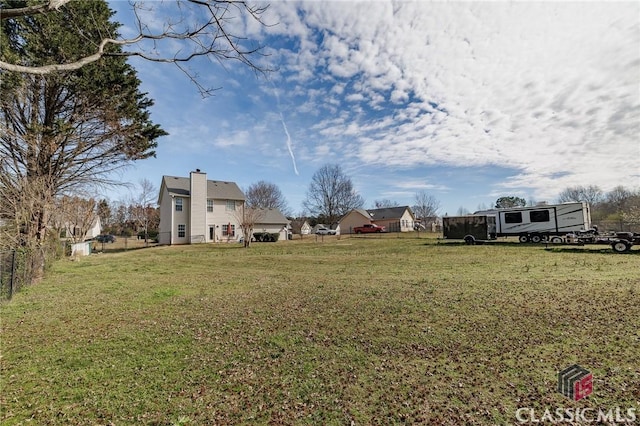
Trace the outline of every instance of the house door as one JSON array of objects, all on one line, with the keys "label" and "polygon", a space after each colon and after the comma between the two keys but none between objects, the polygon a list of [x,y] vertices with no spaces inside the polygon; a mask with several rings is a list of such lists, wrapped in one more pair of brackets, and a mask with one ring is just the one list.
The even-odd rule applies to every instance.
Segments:
[{"label": "house door", "polygon": [[209,241],[214,241],[215,233],[215,225],[211,225],[210,227],[209,225]]}]

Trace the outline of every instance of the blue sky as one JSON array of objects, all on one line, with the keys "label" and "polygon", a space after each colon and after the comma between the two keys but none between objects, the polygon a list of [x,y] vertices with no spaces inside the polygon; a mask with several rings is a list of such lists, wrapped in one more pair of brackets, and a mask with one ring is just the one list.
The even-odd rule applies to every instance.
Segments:
[{"label": "blue sky", "polygon": [[[159,187],[162,175],[186,176],[197,168],[207,172],[208,179],[234,181],[244,188],[263,179],[279,186],[294,213],[299,213],[313,174],[324,164],[340,164],[370,208],[375,200],[386,199],[411,206],[417,191],[425,190],[441,202],[440,214],[454,214],[462,207],[470,211],[491,206],[499,196],[516,195],[532,201],[554,201],[564,188],[577,185],[597,185],[606,191],[617,185],[640,188],[640,2],[493,2],[463,3],[319,1],[288,2],[272,2],[264,17],[265,27],[238,20],[231,29],[266,47],[255,63],[275,70],[264,77],[240,65],[200,60],[190,64],[205,85],[222,88],[212,97],[202,98],[195,86],[175,66],[132,60],[146,91],[155,101],[151,118],[171,134],[160,139],[156,158],[138,162],[117,177],[134,184],[145,177]],[[110,1],[125,37],[133,30],[129,2]],[[148,2],[147,24],[160,27],[168,10],[158,2]],[[112,200],[125,199],[129,191],[120,188],[102,194]]]}]

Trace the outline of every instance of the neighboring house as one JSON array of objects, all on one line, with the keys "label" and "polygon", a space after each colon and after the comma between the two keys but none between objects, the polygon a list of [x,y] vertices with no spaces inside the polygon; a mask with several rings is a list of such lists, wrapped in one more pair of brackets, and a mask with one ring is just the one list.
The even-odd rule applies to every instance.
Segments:
[{"label": "neighboring house", "polygon": [[415,216],[408,206],[367,210],[361,209],[356,209],[352,210],[348,213],[340,220],[339,225],[343,234],[349,234],[353,233],[353,228],[373,223],[379,226],[384,226],[387,232],[408,232],[414,230]]},{"label": "neighboring house", "polygon": [[377,225],[385,227],[387,232],[409,232],[414,230],[414,225],[415,217],[409,206],[403,206],[399,207],[385,208],[368,210],[373,222]]},{"label": "neighboring house", "polygon": [[339,224],[342,234],[353,234],[353,228],[361,226],[365,224],[369,224],[373,223],[372,219],[370,215],[366,210],[362,209],[353,209],[340,219]]},{"label": "neighboring house", "polygon": [[93,239],[99,235],[101,234],[102,230],[100,217],[98,216],[97,215],[91,226],[85,235],[85,240]]},{"label": "neighboring house", "polygon": [[279,241],[287,240],[290,232],[289,227],[290,222],[278,209],[260,209],[261,213],[256,223],[255,223],[253,231],[258,232],[279,233]]},{"label": "neighboring house", "polygon": [[291,223],[290,225],[293,233],[295,234],[304,235],[308,235],[312,233],[312,228],[308,222],[308,221],[301,219],[294,219]]},{"label": "neighboring house", "polygon": [[87,230],[84,235],[80,235],[82,232],[82,228],[77,226],[71,222],[67,222],[61,225],[62,234],[65,238],[72,239],[76,241],[84,241],[93,239],[100,234],[102,230],[101,226],[101,222],[99,216],[96,216],[91,225]]},{"label": "neighboring house", "polygon": [[311,229],[312,229],[310,225],[307,221],[303,221],[305,222],[300,226],[300,234],[303,235],[307,235],[311,234]]},{"label": "neighboring house", "polygon": [[240,226],[245,197],[235,182],[207,180],[207,175],[198,169],[188,177],[163,176],[158,201],[160,208],[160,221],[158,238],[159,244],[183,244],[213,242],[239,241],[243,235]]}]

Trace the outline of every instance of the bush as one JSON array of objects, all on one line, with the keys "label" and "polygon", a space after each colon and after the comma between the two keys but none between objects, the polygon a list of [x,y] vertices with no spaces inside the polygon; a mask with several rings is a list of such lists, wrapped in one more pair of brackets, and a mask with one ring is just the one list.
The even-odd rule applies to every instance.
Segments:
[{"label": "bush", "polygon": [[[150,240],[157,240],[157,239],[159,232],[156,230],[148,230],[147,233],[147,238]],[[137,233],[137,238],[139,239],[143,239],[145,238],[145,234],[144,230]]]},{"label": "bush", "polygon": [[258,242],[274,242],[278,241],[280,233],[256,232],[254,232],[253,235],[254,240]]}]

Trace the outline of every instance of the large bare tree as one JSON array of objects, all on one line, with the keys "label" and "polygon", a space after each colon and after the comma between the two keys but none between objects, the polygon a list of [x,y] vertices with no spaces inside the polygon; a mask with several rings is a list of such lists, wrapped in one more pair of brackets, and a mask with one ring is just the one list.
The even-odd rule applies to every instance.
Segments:
[{"label": "large bare tree", "polygon": [[569,202],[586,202],[593,206],[597,204],[603,200],[603,192],[598,186],[594,185],[585,186],[580,185],[566,188],[558,195],[558,202],[562,203]]},{"label": "large bare tree", "polygon": [[157,196],[157,190],[151,181],[145,178],[140,180],[138,186],[136,195],[132,196],[129,202],[130,206],[130,217],[136,224],[138,228],[141,228],[144,233],[144,237],[145,243],[148,243],[149,228],[155,218],[158,214],[155,207]]},{"label": "large bare tree", "polygon": [[[261,46],[240,34],[239,29],[244,27],[243,23],[255,21],[263,25],[263,15],[268,6],[263,3],[252,4],[246,1],[228,0],[179,0],[163,2],[153,2],[133,1],[129,2],[134,20],[136,33],[124,38],[108,25],[99,27],[100,37],[87,37],[84,26],[74,23],[85,18],[74,10],[72,0],[44,0],[29,2],[20,2],[1,0],[0,16],[4,22],[31,18],[46,19],[64,16],[75,30],[67,35],[87,45],[87,50],[81,55],[66,57],[47,63],[34,63],[23,57],[3,54],[0,58],[0,70],[39,75],[78,70],[83,67],[109,57],[139,57],[149,61],[173,64],[186,74],[197,86],[203,95],[211,94],[213,89],[202,85],[196,73],[189,69],[188,63],[197,57],[205,57],[215,62],[237,61],[258,72],[265,72],[265,68],[257,66],[252,58],[261,51]],[[165,21],[158,25],[157,16],[164,16]],[[12,43],[20,43],[20,39],[12,39]],[[98,18],[95,23],[101,24]]]},{"label": "large bare tree", "polygon": [[414,197],[414,203],[412,209],[416,217],[421,220],[425,221],[425,226],[427,221],[434,220],[438,216],[438,212],[440,208],[440,203],[434,196],[427,193],[427,192],[423,190],[416,193]]},{"label": "large bare tree", "polygon": [[264,181],[260,181],[251,185],[244,191],[245,195],[245,202],[247,206],[252,208],[277,209],[286,216],[289,214],[289,208],[286,199],[277,185]]},{"label": "large bare tree", "polygon": [[307,192],[305,201],[303,203],[304,207],[315,216],[322,216],[328,221],[330,226],[337,223],[340,218],[354,208],[361,208],[364,204],[364,200],[357,192],[354,187],[350,177],[345,173],[339,165],[325,165],[318,170],[313,176]]}]

